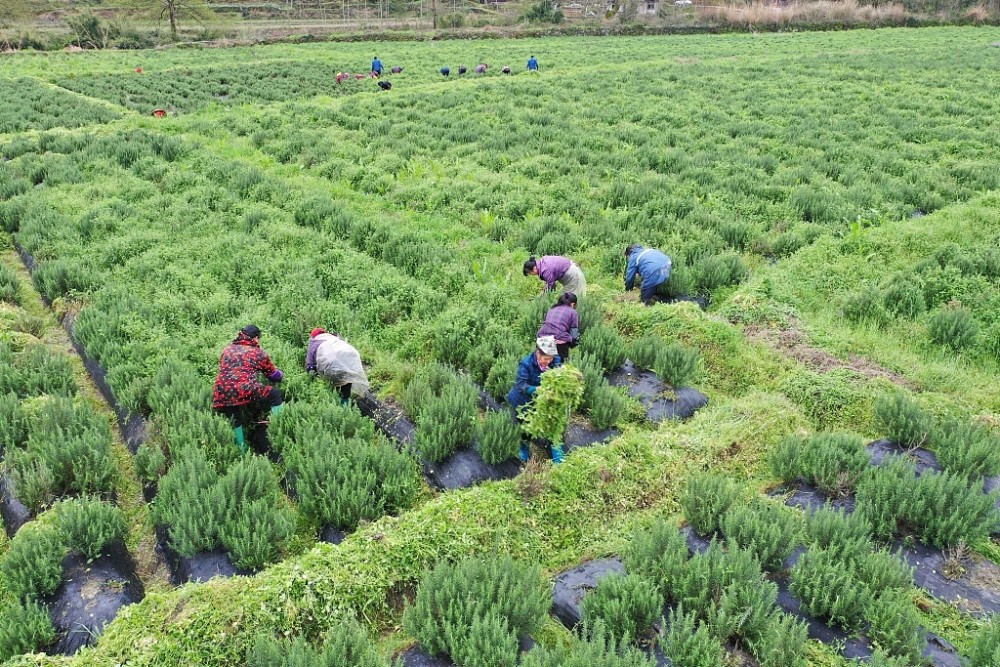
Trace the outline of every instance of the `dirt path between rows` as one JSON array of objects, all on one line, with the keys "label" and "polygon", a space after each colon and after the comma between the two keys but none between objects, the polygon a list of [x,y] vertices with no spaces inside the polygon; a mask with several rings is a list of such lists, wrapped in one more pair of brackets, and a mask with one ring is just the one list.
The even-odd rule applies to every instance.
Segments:
[{"label": "dirt path between rows", "polygon": [[788,327],[780,329],[752,325],[744,326],[744,332],[749,340],[765,344],[777,351],[801,363],[810,369],[820,373],[825,373],[839,369],[846,369],[868,378],[883,378],[895,384],[916,391],[919,386],[898,373],[883,367],[870,360],[851,353],[846,360],[835,356],[828,352],[807,343],[808,337],[802,330],[797,319],[790,318]]}]

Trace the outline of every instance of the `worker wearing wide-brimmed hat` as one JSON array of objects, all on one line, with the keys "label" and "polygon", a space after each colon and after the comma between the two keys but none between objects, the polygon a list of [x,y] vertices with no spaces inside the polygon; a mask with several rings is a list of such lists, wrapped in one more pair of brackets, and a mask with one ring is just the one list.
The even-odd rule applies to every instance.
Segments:
[{"label": "worker wearing wide-brimmed hat", "polygon": [[369,384],[358,350],[338,335],[317,327],[310,332],[310,339],[307,350],[305,365],[307,373],[320,376],[330,381],[338,388],[341,399],[341,405],[346,405],[352,393],[362,394],[367,391]]},{"label": "worker wearing wide-brimmed hat", "polygon": [[[545,372],[562,364],[558,354],[556,339],[552,336],[544,336],[536,339],[536,349],[521,360],[514,385],[506,397],[513,412],[514,419],[520,424],[520,411],[532,402],[535,392],[541,384],[541,376]],[[519,454],[521,461],[527,461],[530,457],[530,443],[527,436],[523,433]],[[564,457],[563,446],[559,443],[551,443],[550,448],[554,463],[561,463]]]}]

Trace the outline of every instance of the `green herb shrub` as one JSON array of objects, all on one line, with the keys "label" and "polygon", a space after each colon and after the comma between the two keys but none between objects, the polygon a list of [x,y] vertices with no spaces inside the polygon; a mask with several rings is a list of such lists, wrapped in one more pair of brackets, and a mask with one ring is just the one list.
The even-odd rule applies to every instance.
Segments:
[{"label": "green herb shrub", "polygon": [[490,395],[499,400],[504,398],[515,382],[518,365],[522,357],[516,353],[508,353],[497,358],[491,367],[485,381],[485,388]]},{"label": "green herb shrub", "polygon": [[674,599],[669,595],[688,561],[689,553],[685,537],[676,527],[659,518],[649,529],[635,531],[628,545],[623,549],[622,560],[629,572],[640,575],[656,584],[665,599]]},{"label": "green herb shrub", "polygon": [[60,584],[62,573],[62,561],[66,553],[66,548],[59,530],[55,526],[44,524],[30,524],[23,527],[10,542],[8,550],[0,559],[0,569],[6,589],[17,598],[23,600],[37,600],[54,593]]},{"label": "green herb shrub", "polygon": [[758,636],[750,639],[749,646],[760,667],[804,667],[808,664],[803,654],[808,637],[808,624],[804,621],[783,612],[775,611],[769,618]]},{"label": "green herb shrub", "polygon": [[94,285],[99,284],[98,272],[91,267],[79,262],[66,259],[55,259],[40,263],[32,275],[33,282],[38,292],[48,300],[82,294],[90,290]]},{"label": "green herb shrub", "polygon": [[806,443],[804,438],[792,435],[783,437],[775,447],[766,455],[766,459],[772,472],[776,478],[785,483],[793,482],[804,475],[799,460]]},{"label": "green herb shrub", "polygon": [[914,569],[909,565],[900,552],[893,553],[885,549],[879,549],[866,553],[856,552],[849,561],[859,581],[867,585],[873,596],[895,591],[900,592],[910,589],[914,586],[913,575]]},{"label": "green herb shrub", "polygon": [[546,439],[553,443],[562,442],[572,412],[582,402],[584,387],[582,374],[573,365],[566,364],[549,370],[542,374],[541,384],[536,391],[532,401],[522,413],[522,430],[534,438]]},{"label": "green herb shrub", "polygon": [[883,293],[883,303],[886,310],[894,316],[912,318],[924,312],[927,307],[922,288],[914,278],[905,274],[898,274],[891,279]]},{"label": "green herb shrub", "polygon": [[940,345],[948,347],[957,352],[974,345],[979,334],[980,325],[971,311],[960,304],[960,303],[947,305],[933,314],[928,321],[928,332],[932,341]]},{"label": "green herb shrub", "polygon": [[[23,447],[28,437],[28,426],[27,419],[22,410],[20,400],[16,394],[8,392],[9,393],[0,393],[0,455],[6,447]],[[0,373],[5,370],[0,365]]]},{"label": "green herb shrub", "polygon": [[[519,320],[519,332],[522,339],[529,340],[535,340],[537,332],[543,322],[548,311],[555,303],[555,294],[551,292],[545,292],[522,304]],[[580,300],[579,306],[584,301]]]},{"label": "green herb shrub", "polygon": [[330,526],[347,531],[355,530],[361,521],[372,521],[386,514],[395,513],[413,506],[420,487],[419,471],[413,459],[398,450],[384,438],[368,439],[313,435],[287,450],[286,458],[288,475],[295,489],[302,513],[321,526]]},{"label": "green herb shrub", "polygon": [[582,618],[585,623],[592,624],[597,621],[601,621],[612,635],[626,640],[636,640],[648,634],[663,614],[664,600],[655,583],[643,576],[636,574],[628,575],[609,575],[601,580],[594,591],[585,596],[581,604]]},{"label": "green herb shrub", "polygon": [[862,512],[845,513],[826,505],[816,511],[806,520],[805,545],[811,548],[818,548],[832,552],[844,558],[857,553],[868,553],[871,548],[872,527]]},{"label": "green herb shrub", "polygon": [[182,556],[191,557],[201,552],[209,551],[218,546],[218,531],[225,512],[225,500],[212,493],[219,479],[218,473],[200,449],[190,448],[178,453],[170,469],[160,482],[152,513],[157,523],[168,526],[169,541],[172,548]]},{"label": "green herb shrub", "polygon": [[659,353],[652,369],[662,381],[673,387],[679,387],[686,386],[695,375],[700,358],[700,352],[679,344],[670,344],[663,347]]},{"label": "green herb shrub", "polygon": [[495,649],[490,653],[493,665],[517,665],[518,639],[541,628],[551,605],[551,592],[542,582],[540,568],[515,561],[507,557],[492,558],[467,559],[454,564],[441,561],[421,579],[414,602],[403,613],[403,626],[406,632],[418,640],[423,648],[433,655],[450,656],[459,667],[484,664],[477,660],[473,649],[483,648],[483,641],[490,641]]},{"label": "green herb shrub", "polygon": [[561,643],[551,648],[538,646],[523,656],[520,665],[524,667],[653,667],[657,664],[652,658],[637,648],[617,638],[600,623],[583,627],[578,639],[570,644]]},{"label": "green herb shrub", "polygon": [[974,639],[969,655],[970,667],[993,667],[1000,663],[1000,620],[994,617],[984,626]]},{"label": "green herb shrub", "polygon": [[79,498],[60,502],[56,507],[57,522],[68,547],[86,556],[88,560],[93,560],[103,554],[108,546],[124,539],[127,529],[121,510],[113,504],[92,498]]},{"label": "green herb shrub", "polygon": [[415,443],[422,456],[433,463],[443,461],[457,449],[472,443],[475,435],[475,421],[478,414],[478,392],[468,379],[458,377],[453,371],[439,364],[430,364],[421,368],[407,387],[403,400],[405,408],[415,419],[417,427]]},{"label": "green herb shrub", "polygon": [[30,422],[28,439],[24,449],[15,449],[8,453],[8,461],[19,499],[35,513],[52,503],[56,497],[67,495],[110,495],[114,487],[116,468],[111,447],[111,431],[106,420],[85,404],[76,405],[68,398],[54,397],[44,403],[42,410]]},{"label": "green herb shrub", "polygon": [[73,397],[77,392],[77,386],[71,363],[66,355],[51,352],[48,347],[42,344],[33,344],[16,355],[5,345],[3,354],[5,370],[4,377],[0,379],[0,392],[11,392],[23,398],[45,395],[53,395],[63,397]]},{"label": "green herb shrub", "polygon": [[893,657],[882,649],[877,648],[868,664],[871,667],[913,667],[913,664],[903,657]]},{"label": "green herb shrub", "polygon": [[670,610],[666,624],[661,634],[661,640],[664,653],[675,667],[717,667],[723,664],[725,653],[721,644],[693,613],[685,613],[682,605]]},{"label": "green herb shrub", "polygon": [[136,451],[135,460],[136,472],[141,482],[148,484],[155,484],[167,471],[167,458],[159,442],[151,439],[143,442]]},{"label": "green herb shrub", "polygon": [[855,578],[851,570],[836,554],[822,549],[814,548],[804,553],[792,569],[791,591],[801,602],[804,611],[848,632],[857,632],[863,627],[866,613],[872,602],[871,591]]},{"label": "green herb shrub", "polygon": [[842,308],[845,318],[856,324],[864,324],[880,328],[885,326],[890,321],[890,316],[883,304],[883,298],[881,293],[873,287],[868,287],[845,298]]},{"label": "green herb shrub", "polygon": [[880,396],[875,400],[875,417],[889,440],[904,447],[916,447],[925,444],[932,430],[934,420],[918,404],[901,391],[894,391]]},{"label": "green herb shrub", "polygon": [[55,641],[56,632],[52,624],[48,610],[36,601],[8,602],[0,612],[0,661],[5,661],[21,654],[38,652]]},{"label": "green herb shrub", "polygon": [[680,498],[680,504],[684,517],[696,532],[702,535],[710,534],[720,529],[720,520],[740,493],[739,485],[732,480],[721,475],[709,473],[700,473],[689,477]]},{"label": "green herb shrub", "polygon": [[237,567],[254,570],[279,559],[282,551],[296,529],[294,512],[285,506],[273,468],[265,458],[257,456],[246,456],[231,466],[210,496],[224,501],[224,517],[218,528],[219,540],[229,553],[233,562]]},{"label": "green herb shrub", "polygon": [[14,271],[5,265],[0,265],[0,301],[5,301],[12,304],[18,304],[19,300],[18,294],[19,286],[19,282]]},{"label": "green herb shrub", "polygon": [[628,349],[628,357],[636,367],[646,369],[653,369],[661,349],[665,344],[662,338],[651,334],[647,334],[632,342]]},{"label": "green herb shrub", "polygon": [[873,535],[885,541],[893,539],[905,520],[914,495],[915,479],[915,468],[912,462],[906,458],[898,456],[867,472],[858,485],[856,496],[856,515],[863,517],[870,526]]},{"label": "green herb shrub", "polygon": [[495,465],[516,456],[521,440],[520,428],[508,412],[495,412],[491,411],[486,413],[485,417],[478,427],[477,449],[483,460],[487,463]]},{"label": "green herb shrub", "polygon": [[611,385],[602,377],[590,395],[590,401],[583,401],[588,408],[587,413],[595,428],[600,429],[607,429],[617,424],[626,408],[627,400],[621,389]]},{"label": "green herb shrub", "polygon": [[720,287],[734,285],[744,281],[749,274],[749,270],[740,256],[735,254],[708,256],[701,259],[691,267],[695,277],[695,286],[702,291],[710,291]]},{"label": "green herb shrub", "polygon": [[579,326],[581,334],[586,332],[592,326],[602,322],[604,315],[600,303],[592,298],[580,298],[577,305],[577,312],[579,319]]},{"label": "green herb shrub", "polygon": [[[772,467],[784,477],[796,472],[808,483],[829,495],[834,496],[844,495],[853,488],[864,471],[869,468],[870,458],[860,436],[847,433],[821,433],[806,439],[800,440],[801,446],[796,449],[791,438],[784,439],[771,458]],[[789,457],[789,461],[781,462],[778,457],[782,455]]]},{"label": "green herb shrub", "polygon": [[773,610],[778,591],[774,583],[765,581],[759,561],[753,553],[731,543],[726,551],[721,544],[714,539],[707,550],[692,557],[672,584],[668,598],[681,602],[700,618],[720,641],[738,637],[748,638],[758,636]]},{"label": "green herb shrub", "polygon": [[599,362],[605,373],[610,372],[620,367],[625,361],[628,349],[625,342],[617,331],[608,324],[598,323],[588,328],[587,332],[581,335],[580,343],[578,347],[579,353],[593,355]]},{"label": "green herb shrub", "polygon": [[286,405],[279,414],[271,418],[268,430],[268,436],[274,450],[282,453],[303,442],[312,442],[319,438],[371,440],[375,434],[374,423],[362,415],[357,409],[341,406],[331,398],[328,402],[316,402],[298,401]]},{"label": "green herb shrub", "polygon": [[957,421],[948,422],[933,430],[931,438],[937,459],[941,466],[950,473],[965,480],[971,485],[985,478],[1000,474],[1000,437],[989,428],[976,424]]},{"label": "green herb shrub", "polygon": [[923,663],[922,655],[927,643],[926,634],[920,623],[920,615],[911,598],[903,593],[893,591],[878,596],[870,606],[867,615],[870,625],[868,633],[874,644],[892,656],[906,658],[909,665],[919,665]]},{"label": "green herb shrub", "polygon": [[391,667],[391,662],[381,654],[361,625],[352,617],[340,621],[323,639],[322,647],[315,647],[300,637],[293,640],[265,635],[258,636],[251,645],[247,659],[248,667]]},{"label": "green herb shrub", "polygon": [[693,294],[696,288],[697,275],[692,269],[686,266],[679,260],[673,263],[669,279],[665,283],[660,285],[656,292],[670,298],[675,298],[687,296]]},{"label": "green herb shrub", "polygon": [[802,527],[800,519],[782,506],[756,498],[747,506],[739,506],[733,507],[723,515],[721,522],[722,531],[729,541],[755,553],[764,568],[769,571],[776,572],[784,569],[784,563],[799,542],[802,534]]}]

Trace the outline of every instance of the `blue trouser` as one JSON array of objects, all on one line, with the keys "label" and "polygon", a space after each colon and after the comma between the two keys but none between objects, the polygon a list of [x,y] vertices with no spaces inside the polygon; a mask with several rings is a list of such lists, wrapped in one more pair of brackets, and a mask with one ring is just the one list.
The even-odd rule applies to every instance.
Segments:
[{"label": "blue trouser", "polygon": [[652,301],[656,294],[659,287],[669,279],[671,269],[671,265],[669,264],[652,275],[643,277],[641,289],[641,299],[643,303],[648,303]]}]

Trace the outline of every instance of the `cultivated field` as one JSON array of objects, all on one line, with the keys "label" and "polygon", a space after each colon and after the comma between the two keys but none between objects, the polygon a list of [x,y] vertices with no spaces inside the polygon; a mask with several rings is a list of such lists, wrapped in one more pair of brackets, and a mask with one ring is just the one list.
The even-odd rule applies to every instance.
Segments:
[{"label": "cultivated field", "polygon": [[[387,665],[393,655],[421,665],[413,643],[461,667],[522,665],[676,665],[840,666],[860,656],[881,665],[1000,665],[1000,512],[1000,384],[1000,114],[1000,30],[990,27],[799,34],[374,43],[3,56],[0,78],[0,225],[8,232],[0,276],[0,498],[7,538],[0,532],[0,657],[18,665]],[[529,255],[569,255],[585,270],[590,289],[580,308],[583,337],[571,360],[583,372],[584,389],[565,463],[553,467],[539,449],[524,471],[513,462],[519,438],[498,410],[552,298],[520,268]],[[209,408],[221,348],[251,321],[263,330],[262,347],[285,373],[286,408],[269,425],[270,446],[241,457],[228,422]],[[338,330],[362,352],[376,395],[343,409],[333,388],[309,379],[303,365],[310,328]],[[647,308],[622,290],[623,250],[633,241],[660,248],[674,259],[664,303]],[[60,624],[72,571],[96,562],[111,624],[85,623],[85,638]],[[376,53],[394,73],[388,92],[368,78],[336,81],[337,72],[365,72]],[[92,388],[53,318],[60,318],[97,384]],[[643,375],[631,391],[620,369],[627,357]],[[13,657],[31,651],[69,652],[92,643],[73,656]],[[682,410],[694,388],[709,399]],[[539,645],[517,660],[528,636]],[[534,54],[542,71],[523,71]]]}]

